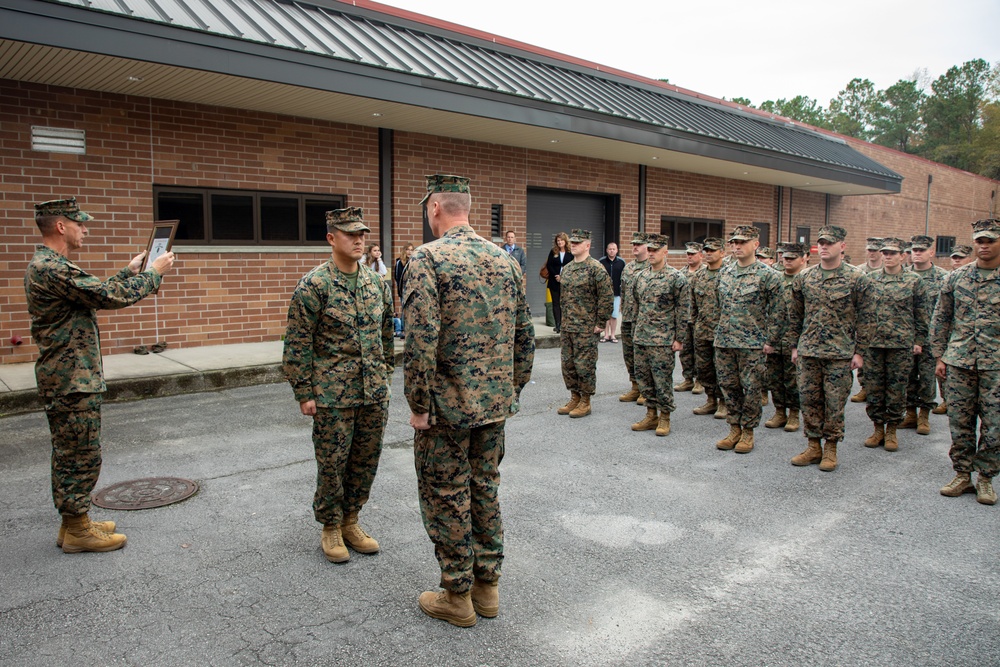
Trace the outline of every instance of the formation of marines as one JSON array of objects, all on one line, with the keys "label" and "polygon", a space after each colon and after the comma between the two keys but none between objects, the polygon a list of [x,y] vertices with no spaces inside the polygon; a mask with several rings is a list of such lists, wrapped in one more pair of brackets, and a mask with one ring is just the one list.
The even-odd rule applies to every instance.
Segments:
[{"label": "formation of marines", "polygon": [[[973,246],[955,246],[951,273],[934,267],[931,237],[868,239],[869,256],[863,268],[845,262],[846,230],[825,225],[818,233],[818,264],[807,267],[809,250],[797,242],[762,250],[755,226],[737,226],[726,240],[713,237],[686,246],[694,270],[678,271],[665,263],[671,239],[665,235],[637,233],[632,238],[634,258],[622,275],[622,339],[631,388],[619,400],[643,404],[647,415],[631,429],[670,435],[675,390],[702,386],[707,401],[693,413],[727,420],[730,430],[716,447],[750,453],[768,390],[776,411],[765,427],[804,432],[808,445],[790,463],[835,471],[854,371],[864,369],[864,389],[873,430],[864,445],[898,451],[898,430],[911,421],[919,434],[929,433],[929,411],[947,410],[952,440],[950,455],[955,476],[939,493],[952,497],[974,492],[980,504],[996,504],[992,481],[1000,464],[1000,218],[973,222]],[[404,393],[410,409],[421,516],[441,569],[440,590],[421,593],[417,605],[429,616],[465,627],[498,614],[504,539],[498,493],[506,419],[517,413],[534,358],[534,338],[521,267],[512,255],[474,232],[469,223],[471,192],[469,178],[432,174],[422,205],[436,240],[419,247],[407,265],[402,307],[408,327],[404,355]],[[291,298],[283,357],[284,370],[302,414],[312,418],[317,478],[312,512],[322,526],[320,544],[326,559],[342,564],[355,552],[378,553],[379,543],[358,524],[379,464],[394,365],[391,287],[360,261],[368,230],[359,207],[327,212],[330,259],[301,278]],[[141,253],[113,278],[103,282],[74,265],[70,256],[82,247],[91,218],[70,198],[35,205],[35,219],[43,239],[25,274],[25,292],[39,354],[35,373],[52,434],[52,496],[62,519],[56,541],[66,553],[116,550],[127,542],[113,521],[90,521],[90,496],[100,472],[100,404],[105,389],[95,311],[129,306],[157,290],[176,259],[170,251],[147,263]],[[562,270],[562,368],[570,400],[557,411],[575,418],[590,416],[596,385],[597,338],[611,314],[614,296],[608,272],[590,256],[590,231],[575,229],[570,240],[573,261]],[[693,370],[679,389],[672,384],[676,355],[687,347],[684,366]],[[937,380],[948,407],[933,405]],[[774,269],[762,260],[781,259]]]}]

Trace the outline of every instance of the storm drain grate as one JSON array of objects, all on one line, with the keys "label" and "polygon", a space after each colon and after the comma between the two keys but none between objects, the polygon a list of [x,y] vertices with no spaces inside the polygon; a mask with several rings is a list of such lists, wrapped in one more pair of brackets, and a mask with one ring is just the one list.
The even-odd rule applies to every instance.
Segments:
[{"label": "storm drain grate", "polygon": [[92,499],[93,504],[106,509],[129,510],[139,510],[164,506],[182,501],[195,494],[199,488],[197,483],[187,479],[171,477],[155,477],[121,482],[105,488],[95,494]]}]

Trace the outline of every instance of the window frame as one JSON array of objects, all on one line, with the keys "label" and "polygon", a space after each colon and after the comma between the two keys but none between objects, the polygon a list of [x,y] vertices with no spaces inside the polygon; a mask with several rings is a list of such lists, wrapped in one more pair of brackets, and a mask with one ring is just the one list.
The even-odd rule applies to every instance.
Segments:
[{"label": "window frame", "polygon": [[[330,205],[327,211],[347,206],[347,195],[338,194],[204,187],[194,187],[153,184],[154,219],[161,219],[160,197],[165,194],[200,195],[202,199],[203,223],[203,237],[196,239],[175,238],[175,246],[254,247],[267,247],[296,246],[321,247],[327,245],[326,239],[307,240],[306,204],[316,202]],[[214,239],[212,197],[217,195],[250,197],[252,206],[251,239]],[[291,199],[297,202],[297,239],[271,240],[262,239],[262,215],[261,200],[268,198]]]},{"label": "window frame", "polygon": [[[701,224],[705,225],[705,233],[703,238],[715,236],[725,239],[725,220],[721,219],[685,217],[681,216],[661,215],[660,222],[660,233],[668,235],[670,239],[669,250],[686,250],[686,246],[677,240],[676,225],[681,224],[691,225],[691,239],[697,238],[698,234],[694,233],[694,225]],[[718,234],[713,234],[711,230],[711,225],[718,225]]]}]

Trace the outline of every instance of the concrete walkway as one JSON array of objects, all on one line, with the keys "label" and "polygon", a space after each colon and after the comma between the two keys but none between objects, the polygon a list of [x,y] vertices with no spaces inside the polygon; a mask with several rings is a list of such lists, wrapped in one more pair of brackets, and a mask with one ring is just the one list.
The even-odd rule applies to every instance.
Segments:
[{"label": "concrete walkway", "polygon": [[[166,396],[286,381],[281,371],[282,340],[266,342],[170,349],[158,354],[139,355],[133,354],[106,355],[103,360],[105,377],[108,389],[104,400],[108,402]],[[0,365],[0,416],[41,409],[32,362]],[[552,328],[544,325],[544,318],[535,318],[537,348],[559,347],[559,338]],[[402,364],[403,340],[395,339],[396,364]]]}]

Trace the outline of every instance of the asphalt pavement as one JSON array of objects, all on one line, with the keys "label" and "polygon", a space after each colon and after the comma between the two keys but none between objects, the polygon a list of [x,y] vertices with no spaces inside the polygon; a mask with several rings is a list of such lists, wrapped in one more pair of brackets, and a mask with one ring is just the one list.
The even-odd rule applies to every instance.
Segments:
[{"label": "asphalt pavement", "polygon": [[509,421],[501,491],[506,546],[500,615],[464,630],[422,615],[415,600],[421,591],[436,588],[439,571],[421,522],[401,369],[397,370],[379,473],[361,523],[381,542],[382,552],[335,566],[324,559],[311,507],[315,476],[309,418],[301,416],[286,383],[106,404],[103,413],[104,468],[98,489],[126,480],[157,476],[189,477],[201,484],[198,494],[173,506],[137,511],[93,510],[95,519],[115,519],[130,541],[122,551],[68,556],[54,546],[58,522],[49,492],[49,436],[43,412],[33,412],[0,419],[0,500],[6,509],[0,527],[0,663],[7,665],[441,665],[455,666],[698,665],[1000,665],[1000,568],[997,561],[999,507],[979,506],[973,494],[950,500],[937,492],[951,478],[946,417],[932,416],[930,437],[902,430],[899,453],[861,446],[870,429],[862,405],[849,404],[840,468],[831,474],[787,462],[805,446],[804,436],[759,428],[756,450],[744,456],[713,447],[729,431],[724,422],[691,414],[703,397],[679,393],[670,437],[630,431],[644,410],[616,399],[628,387],[619,345],[600,345],[599,380],[593,415],[576,420],[554,414],[565,399],[557,349],[539,350],[520,414]]}]

